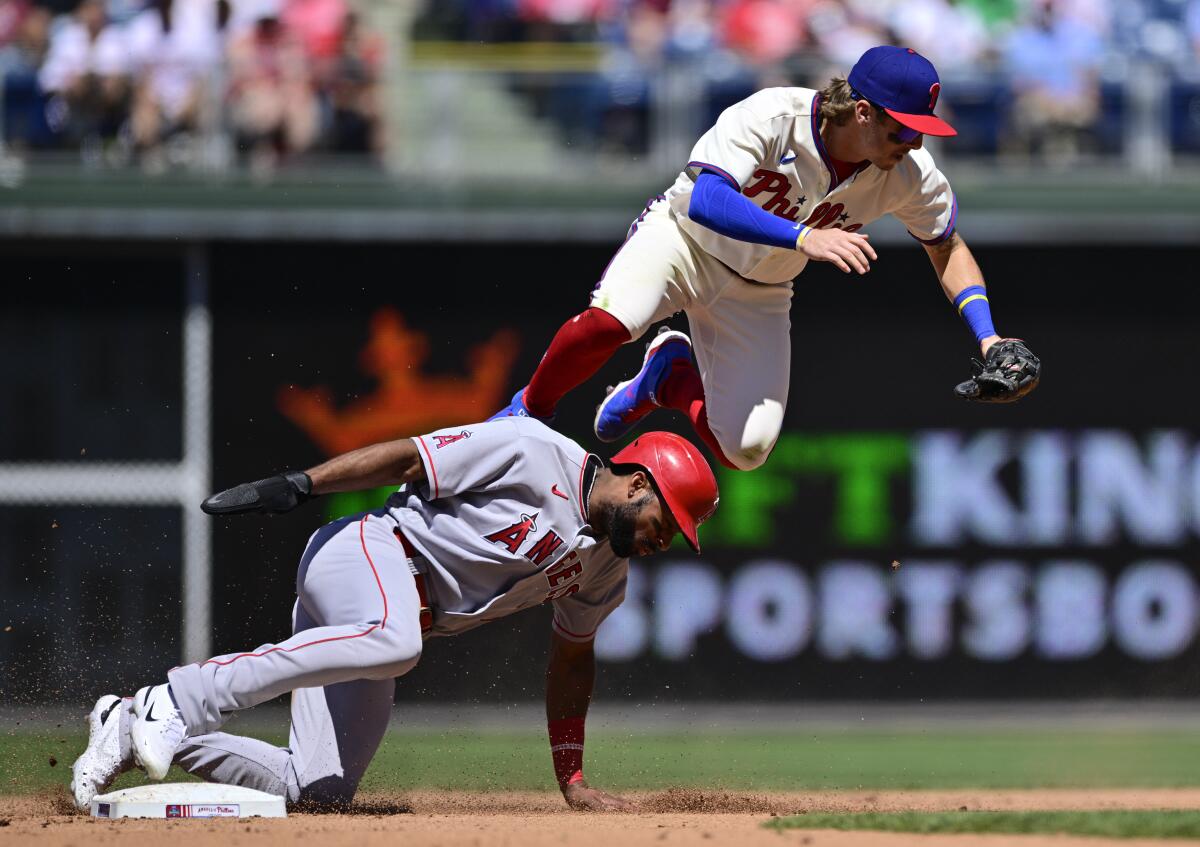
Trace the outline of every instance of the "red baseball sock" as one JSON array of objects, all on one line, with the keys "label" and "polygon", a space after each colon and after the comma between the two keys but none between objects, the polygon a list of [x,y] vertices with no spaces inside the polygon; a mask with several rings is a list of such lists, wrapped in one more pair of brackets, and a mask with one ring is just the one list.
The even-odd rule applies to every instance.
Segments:
[{"label": "red baseball sock", "polygon": [[549,417],[565,394],[594,375],[621,345],[631,340],[630,333],[621,322],[604,310],[592,307],[569,320],[559,329],[538,366],[525,392],[525,404],[530,413],[539,417]]},{"label": "red baseball sock", "polygon": [[697,434],[723,466],[736,470],[736,466],[728,460],[708,424],[703,386],[699,372],[691,362],[676,362],[663,383],[658,395],[661,406],[683,412],[690,420]]}]

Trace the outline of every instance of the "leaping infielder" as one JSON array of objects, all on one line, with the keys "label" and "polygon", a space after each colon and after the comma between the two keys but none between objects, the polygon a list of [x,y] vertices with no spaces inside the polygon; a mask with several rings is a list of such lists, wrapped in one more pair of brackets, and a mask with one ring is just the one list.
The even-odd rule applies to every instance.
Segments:
[{"label": "leaping infielder", "polygon": [[681,410],[722,465],[748,471],[764,463],[779,437],[789,388],[791,282],[811,260],[828,261],[846,272],[866,273],[877,257],[861,227],[888,213],[898,218],[925,247],[944,292],[975,335],[984,361],[974,363],[975,376],[955,388],[961,398],[1006,403],[1031,392],[1040,378],[1040,362],[1020,339],[1001,339],[994,329],[982,272],[956,229],[957,203],[948,182],[923,146],[924,135],[952,136],[956,130],[933,113],[941,88],[934,65],[911,49],[883,46],[867,50],[845,79],[836,78],[822,91],[800,88],[766,88],[727,109],[697,143],[683,172],[666,194],[651,201],[604,272],[591,297],[591,307],[562,325],[528,384],[500,414],[550,419],[560,398],[594,374],[621,345],[641,337],[653,324],[686,311],[692,336],[668,331],[650,341],[641,371],[609,392],[596,413],[595,433],[604,442],[622,438],[656,407]]},{"label": "leaping infielder", "polygon": [[[594,682],[593,638],[601,622],[624,598],[629,555],[647,556],[667,548],[678,531],[698,551],[697,527],[717,508],[718,490],[712,471],[698,451],[682,437],[662,432],[647,433],[613,456],[608,464],[533,419],[508,418],[365,447],[340,456],[305,472],[292,472],[232,488],[208,499],[203,507],[208,513],[285,512],[317,494],[399,485],[384,508],[334,521],[313,533],[299,563],[291,639],[170,670],[165,683],[144,687],[132,698],[101,696],[90,716],[90,744],[73,766],[73,798],[82,809],[124,771],[140,764],[153,779],[162,779],[173,762],[206,780],[255,788],[296,801],[339,806],[350,802],[387,728],[397,678],[417,665],[425,636],[450,636],[547,601],[555,607],[545,696],[553,766],[567,804],[580,810],[626,808],[625,800],[589,786],[583,777],[584,722]],[[219,731],[231,713],[291,693],[291,739],[285,748]]]}]

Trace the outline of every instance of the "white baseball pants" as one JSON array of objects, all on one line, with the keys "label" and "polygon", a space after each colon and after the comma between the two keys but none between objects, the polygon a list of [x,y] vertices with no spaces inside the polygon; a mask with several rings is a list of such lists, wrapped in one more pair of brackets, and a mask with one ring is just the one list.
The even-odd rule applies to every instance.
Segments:
[{"label": "white baseball pants", "polygon": [[660,198],[632,227],[626,241],[614,256],[593,293],[591,305],[613,314],[637,340],[654,324],[680,311],[687,313],[696,361],[704,386],[708,422],[726,457],[743,471],[763,464],[780,435],[790,380],[790,309],[793,283],[763,284],[746,280],[694,243],[676,224],[669,204]]}]

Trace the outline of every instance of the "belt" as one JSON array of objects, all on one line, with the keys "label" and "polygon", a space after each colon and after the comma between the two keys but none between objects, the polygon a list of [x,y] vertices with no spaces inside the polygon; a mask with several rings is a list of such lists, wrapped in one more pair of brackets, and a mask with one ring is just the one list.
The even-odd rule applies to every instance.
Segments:
[{"label": "belt", "polygon": [[419,616],[420,628],[423,636],[431,631],[433,624],[433,611],[429,599],[425,575],[417,571],[411,560],[419,554],[403,534],[399,527],[395,527],[394,533],[409,560],[409,565],[413,575],[420,603]]}]

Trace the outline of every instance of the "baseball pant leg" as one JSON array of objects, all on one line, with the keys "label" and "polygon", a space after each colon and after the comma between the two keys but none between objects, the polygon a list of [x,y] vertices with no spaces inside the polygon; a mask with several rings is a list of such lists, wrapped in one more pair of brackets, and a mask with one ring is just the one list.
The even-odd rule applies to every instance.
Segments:
[{"label": "baseball pant leg", "polygon": [[660,200],[651,204],[646,212],[631,228],[626,240],[613,256],[592,293],[591,306],[608,312],[624,325],[629,332],[631,341],[638,339],[654,324],[686,308],[692,299],[690,280],[695,278],[695,260],[690,244],[672,218],[666,201]]},{"label": "baseball pant leg", "polygon": [[286,798],[290,804],[299,799],[299,787],[291,750],[273,745],[257,739],[220,732],[215,732],[187,738],[176,753],[174,763],[190,773],[207,781],[250,788]]},{"label": "baseball pant leg", "polygon": [[[177,753],[175,763],[207,781],[243,786],[285,797],[289,803],[308,802],[324,805],[349,804],[386,731],[393,703],[395,680],[360,680],[317,688],[298,689],[292,693],[290,741],[285,749],[256,739],[219,732],[188,738]],[[296,601],[294,632],[298,633],[318,627]]]},{"label": "baseball pant leg", "polygon": [[714,300],[687,309],[696,362],[703,382],[708,423],[726,458],[740,470],[751,470],[764,464],[780,435],[790,382],[790,311],[792,284],[757,284],[735,277]]},{"label": "baseball pant leg", "polygon": [[313,535],[301,561],[297,584],[300,606],[317,626],[303,630],[282,643],[262,645],[254,651],[230,654],[172,670],[167,676],[190,735],[202,735],[219,729],[230,713],[251,707],[297,689],[320,687],[363,679],[389,682],[415,667],[422,650],[418,594],[406,555],[393,533],[394,521],[381,511],[331,523]]}]

